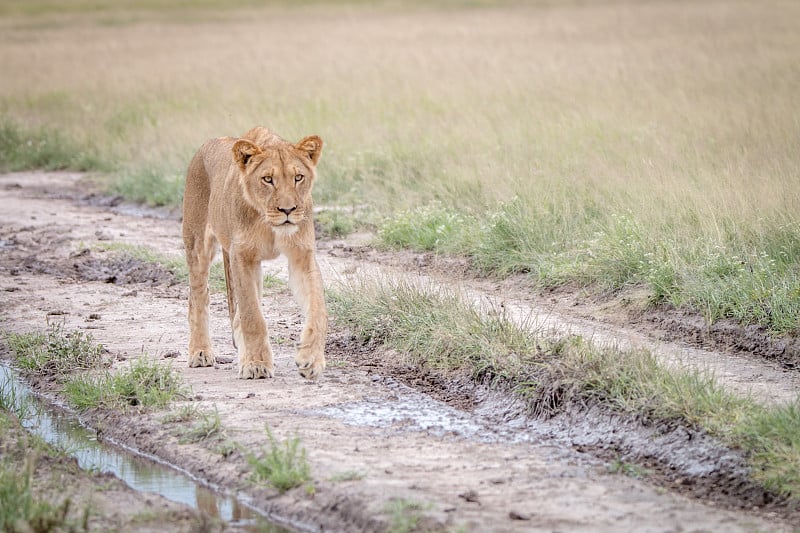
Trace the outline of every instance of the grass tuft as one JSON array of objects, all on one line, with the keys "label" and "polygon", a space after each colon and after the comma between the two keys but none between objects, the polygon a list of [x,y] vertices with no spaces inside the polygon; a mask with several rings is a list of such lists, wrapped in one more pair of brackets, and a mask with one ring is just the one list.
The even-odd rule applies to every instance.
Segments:
[{"label": "grass tuft", "polygon": [[115,373],[106,371],[98,376],[77,376],[66,382],[64,390],[70,404],[80,410],[95,408],[113,409],[118,408],[126,409],[132,407],[144,409],[165,407],[173,400],[184,395],[185,389],[178,374],[170,367],[161,365],[142,355],[126,368]]},{"label": "grass tuft", "polygon": [[308,482],[311,478],[309,465],[307,461],[305,448],[300,447],[300,441],[298,437],[289,438],[282,442],[278,442],[267,425],[265,429],[269,440],[269,449],[263,448],[260,457],[247,452],[247,460],[253,469],[252,480],[256,483],[267,483],[282,493]]},{"label": "grass tuft", "polygon": [[29,375],[46,376],[55,376],[59,377],[80,370],[93,370],[105,364],[104,357],[105,350],[102,345],[95,343],[93,337],[89,334],[79,331],[66,332],[62,323],[50,323],[48,331],[20,334],[10,333],[6,335],[6,341],[16,358],[16,363],[23,372]]},{"label": "grass tuft", "polygon": [[423,512],[431,507],[430,504],[426,504],[410,499],[394,499],[387,503],[383,510],[390,514],[390,520],[389,531],[392,533],[409,533],[413,531],[417,531]]}]

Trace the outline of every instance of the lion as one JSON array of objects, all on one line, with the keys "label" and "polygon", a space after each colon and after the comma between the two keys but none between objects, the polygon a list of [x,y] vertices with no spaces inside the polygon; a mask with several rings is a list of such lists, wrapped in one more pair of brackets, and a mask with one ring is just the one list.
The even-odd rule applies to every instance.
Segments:
[{"label": "lion", "polygon": [[273,355],[264,318],[260,309],[262,286],[261,261],[284,255],[288,258],[290,288],[303,312],[305,320],[295,358],[301,377],[314,380],[321,375],[325,367],[324,349],[327,332],[327,314],[320,271],[315,254],[315,235],[312,217],[313,205],[311,193],[323,144],[321,137],[311,135],[292,145],[264,127],[255,127],[239,138],[224,137],[207,140],[193,157],[188,167],[184,194],[182,231],[189,272],[189,367],[212,366],[215,361],[209,334],[209,269],[218,247],[222,249],[229,315],[231,323],[234,348],[238,350],[238,377],[244,379],[274,377]]}]

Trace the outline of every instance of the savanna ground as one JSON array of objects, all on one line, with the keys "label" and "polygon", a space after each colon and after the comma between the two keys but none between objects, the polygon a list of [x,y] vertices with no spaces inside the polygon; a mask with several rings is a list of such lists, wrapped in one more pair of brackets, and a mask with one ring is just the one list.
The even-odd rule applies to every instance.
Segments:
[{"label": "savanna ground", "polygon": [[[315,192],[333,325],[330,368],[319,385],[305,384],[289,365],[300,322],[276,265],[263,304],[279,358],[275,381],[235,381],[222,297],[213,300],[215,342],[222,355],[217,369],[187,370],[185,302],[178,221],[129,216],[82,202],[90,185],[68,175],[18,174],[2,178],[3,330],[18,334],[43,329],[47,313],[58,312],[68,330],[89,330],[113,355],[115,371],[140,354],[168,360],[192,392],[141,414],[102,402],[84,415],[105,431],[231,489],[249,491],[285,516],[332,529],[680,529],[781,529],[796,519],[798,484],[797,336],[800,313],[800,152],[800,7],[791,2],[423,3],[406,5],[239,3],[235,10],[214,2],[75,2],[5,2],[0,8],[0,163],[5,171],[35,168],[91,171],[93,190],[178,212],[185,163],[205,138],[239,133],[264,123],[291,140],[316,132],[326,141]],[[245,449],[268,449],[265,423],[281,439],[299,438],[307,452],[312,477],[280,497],[253,478]],[[206,439],[185,443],[162,416],[187,405],[217,414],[231,447]],[[584,328],[561,327],[555,337],[534,333],[511,309],[568,323],[602,322],[620,352]],[[691,358],[683,343],[730,351],[700,357],[700,370],[673,364]],[[704,441],[709,459],[695,463],[687,440]],[[453,411],[398,384],[403,381],[462,410]],[[620,427],[666,450],[666,455],[646,450]],[[367,246],[355,237],[333,240],[354,231],[372,234]],[[556,420],[539,427],[522,415]],[[584,426],[604,426],[610,427],[601,438]],[[426,276],[424,281],[406,279],[409,270]],[[433,423],[418,413],[436,412]]]}]

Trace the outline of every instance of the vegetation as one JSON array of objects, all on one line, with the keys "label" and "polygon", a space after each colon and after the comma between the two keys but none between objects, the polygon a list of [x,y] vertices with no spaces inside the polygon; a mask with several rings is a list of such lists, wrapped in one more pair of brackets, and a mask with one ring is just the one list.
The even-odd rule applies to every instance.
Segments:
[{"label": "vegetation", "polygon": [[525,399],[532,413],[549,417],[572,405],[601,405],[610,410],[640,419],[645,423],[677,423],[704,430],[731,446],[746,450],[752,464],[754,478],[768,488],[780,494],[800,496],[800,440],[800,408],[797,403],[786,406],[765,407],[752,400],[726,391],[704,372],[666,368],[649,352],[600,348],[577,336],[553,340],[545,338],[497,313],[483,314],[457,294],[432,287],[420,289],[409,284],[383,281],[379,284],[365,282],[354,287],[342,287],[329,293],[328,300],[336,319],[364,342],[381,343],[399,352],[409,365],[435,369],[446,374],[463,373],[476,380],[507,388]]},{"label": "vegetation", "polygon": [[[800,48],[800,34],[791,22],[800,18],[800,4],[770,0],[766,6],[741,0],[673,5],[649,2],[541,3],[453,1],[349,5],[321,2],[226,5],[218,0],[155,2],[74,1],[65,6],[51,0],[13,1],[2,5],[0,63],[6,76],[0,89],[1,163],[5,168],[110,168],[110,190],[150,204],[179,205],[186,163],[205,138],[240,133],[260,122],[291,139],[318,132],[327,142],[315,190],[316,203],[342,209],[369,211],[365,217],[380,224],[382,244],[468,255],[477,269],[496,276],[525,271],[544,287],[576,282],[605,290],[646,285],[652,303],[694,308],[711,320],[727,317],[786,333],[799,331],[800,197],[794,184],[800,171],[799,135],[800,79],[791,50]],[[351,230],[354,220],[333,209],[320,214],[322,228],[334,235]],[[241,52],[239,44],[225,36],[268,33],[271,39],[248,49],[252,61],[230,61]],[[311,39],[303,62],[294,62],[297,11]],[[130,45],[109,48],[111,39]]]},{"label": "vegetation", "polygon": [[99,375],[77,375],[65,384],[64,391],[70,404],[80,410],[100,407],[110,409],[123,409],[134,407],[141,409],[162,408],[186,392],[179,375],[170,367],[162,365],[144,355],[131,363],[128,368],[114,372],[105,371]]},{"label": "vegetation", "polygon": [[0,113],[0,172],[27,170],[31,168],[40,168],[48,170],[73,170],[78,171],[101,170],[109,170],[109,165],[103,161],[90,149],[79,146],[57,130],[51,130],[44,127],[37,129],[24,129],[11,119]]},{"label": "vegetation", "polygon": [[256,483],[267,483],[282,493],[308,482],[311,478],[309,465],[307,461],[305,448],[300,447],[300,439],[296,437],[289,438],[282,442],[277,440],[268,426],[265,427],[269,442],[269,449],[264,448],[259,457],[251,453],[247,453],[246,457],[253,470],[251,479]]},{"label": "vegetation", "polygon": [[104,358],[105,350],[102,345],[95,343],[92,335],[78,330],[71,332],[64,331],[63,324],[51,322],[46,331],[17,334],[10,333],[6,335],[6,341],[16,358],[16,364],[25,373],[30,375],[62,377],[66,374],[81,370],[92,370],[105,364]]},{"label": "vegetation", "polygon": [[[41,489],[42,483],[35,478],[40,462],[52,457],[59,457],[60,453],[36,437],[26,433],[19,424],[19,420],[11,417],[4,405],[0,411],[0,531],[12,533],[43,533],[53,531],[61,531],[67,533],[88,531],[89,507],[84,507],[81,511],[69,498],[55,497],[46,497]],[[58,467],[69,469],[69,465]],[[55,493],[63,496],[63,491]]]},{"label": "vegetation", "polygon": [[224,435],[225,431],[218,412],[216,409],[212,412],[197,411],[196,416],[198,419],[190,428],[179,430],[179,443],[196,443],[209,440],[213,440],[218,441],[224,439]]},{"label": "vegetation", "polygon": [[[65,382],[64,390],[70,403],[77,408],[83,410],[95,407],[116,408],[135,406],[142,408],[163,407],[184,392],[180,377],[169,367],[162,366],[146,357],[137,358],[127,369],[113,373],[106,370],[99,374],[95,371],[106,364],[103,360],[104,349],[102,345],[96,344],[91,336],[80,331],[66,332],[61,324],[50,324],[48,331],[43,333],[7,334],[6,339],[19,367],[29,374],[54,376]],[[85,371],[75,375],[78,370]]]},{"label": "vegetation", "polygon": [[411,499],[393,499],[385,506],[384,511],[390,514],[390,522],[389,531],[392,533],[408,533],[417,530],[423,511],[427,510],[430,506]]}]

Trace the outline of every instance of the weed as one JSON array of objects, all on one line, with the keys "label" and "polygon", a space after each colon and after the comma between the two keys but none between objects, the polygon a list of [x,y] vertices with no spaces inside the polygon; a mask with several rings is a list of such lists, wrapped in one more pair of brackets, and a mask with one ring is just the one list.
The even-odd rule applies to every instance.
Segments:
[{"label": "weed", "polygon": [[625,462],[618,458],[611,462],[607,467],[608,472],[614,474],[620,474],[637,479],[645,477],[651,474],[651,471],[639,465],[631,463]]},{"label": "weed", "polygon": [[278,442],[267,425],[265,429],[269,440],[270,449],[262,449],[261,458],[251,453],[246,454],[247,460],[253,469],[252,480],[257,483],[267,483],[282,493],[310,481],[310,468],[307,461],[305,449],[300,447],[300,441],[298,437],[289,438],[282,442]]},{"label": "weed", "polygon": [[92,370],[105,364],[103,356],[105,350],[102,345],[95,343],[92,335],[80,331],[66,332],[62,323],[49,323],[47,331],[22,334],[6,333],[6,341],[16,357],[17,364],[23,372],[30,375],[48,376],[60,376],[81,370]]},{"label": "weed", "polygon": [[164,423],[174,423],[187,422],[196,419],[200,414],[196,404],[189,403],[181,406],[176,410],[174,410],[162,417],[161,421]]},{"label": "weed", "polygon": [[334,482],[339,482],[360,480],[364,478],[365,474],[361,472],[352,470],[345,471],[339,472],[329,477],[329,481]]},{"label": "weed", "polygon": [[69,380],[65,385],[64,391],[70,403],[79,410],[84,410],[97,407],[113,409],[133,407],[144,408],[162,408],[174,399],[184,394],[184,389],[179,376],[170,367],[162,366],[143,355],[130,364],[128,368],[114,373],[106,371],[99,376],[77,376]]},{"label": "weed", "polygon": [[390,520],[389,531],[392,533],[408,533],[417,530],[423,512],[430,508],[430,504],[425,504],[409,499],[392,499],[384,508],[384,512],[390,513]]},{"label": "weed", "polygon": [[188,443],[196,443],[212,439],[221,441],[224,437],[224,431],[218,411],[215,406],[213,413],[199,412],[195,415],[201,419],[188,429],[179,430],[179,442],[183,444]]}]

